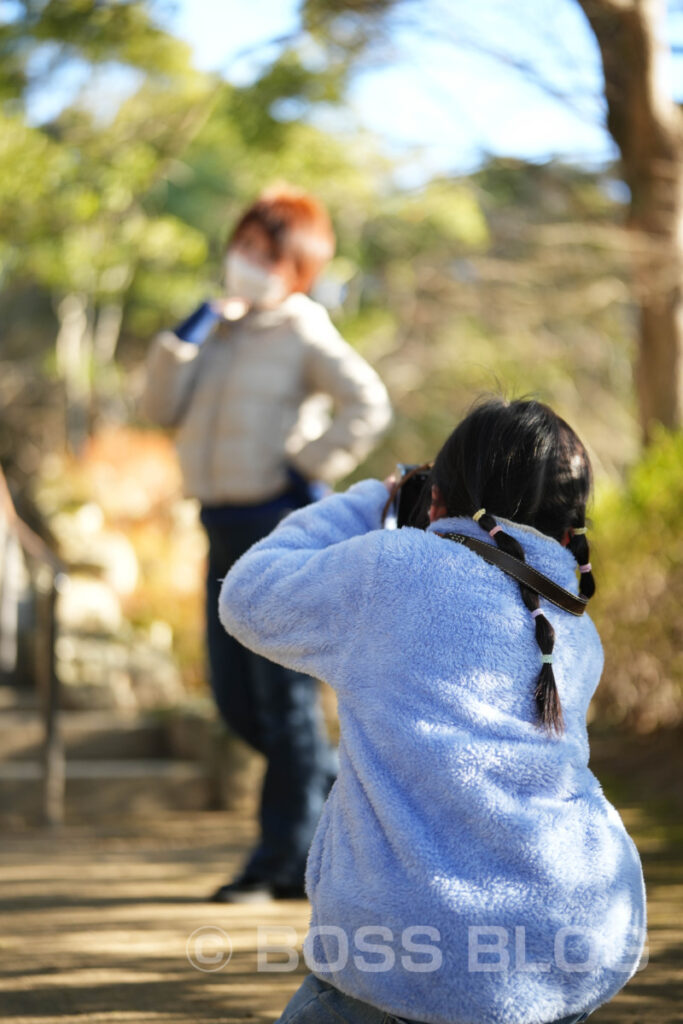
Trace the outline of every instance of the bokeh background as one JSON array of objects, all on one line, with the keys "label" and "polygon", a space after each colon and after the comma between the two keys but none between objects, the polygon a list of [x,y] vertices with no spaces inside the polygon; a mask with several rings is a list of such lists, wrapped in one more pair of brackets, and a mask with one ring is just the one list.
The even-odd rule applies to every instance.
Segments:
[{"label": "bokeh background", "polygon": [[[176,737],[165,753],[177,758],[200,757],[199,722],[212,721],[203,657],[202,584],[205,550],[195,504],[182,496],[172,437],[143,422],[138,407],[149,340],[220,290],[222,249],[237,214],[267,185],[282,179],[312,190],[329,207],[338,236],[337,254],[315,289],[345,338],[380,372],[391,394],[397,419],[378,449],[338,490],[365,476],[385,477],[397,463],[429,460],[478,393],[495,391],[544,399],[572,424],[589,447],[596,478],[590,547],[598,590],[590,608],[606,649],[605,672],[589,720],[597,773],[648,849],[665,859],[666,892],[680,894],[682,686],[683,439],[680,430],[683,239],[683,3],[631,0],[484,0],[476,4],[430,0],[185,0],[176,4],[138,0],[0,0],[0,454],[2,477],[0,635],[4,820],[20,833],[40,816],[37,774],[27,767],[42,749],[25,716],[45,706],[45,658],[51,635],[41,608],[54,555],[65,571],[56,595],[54,671],[64,714],[104,712],[112,728],[150,714]],[[235,779],[224,769],[205,806],[240,807]],[[94,805],[69,777],[67,748],[67,821]],[[329,725],[335,730],[334,697],[325,694]]]}]

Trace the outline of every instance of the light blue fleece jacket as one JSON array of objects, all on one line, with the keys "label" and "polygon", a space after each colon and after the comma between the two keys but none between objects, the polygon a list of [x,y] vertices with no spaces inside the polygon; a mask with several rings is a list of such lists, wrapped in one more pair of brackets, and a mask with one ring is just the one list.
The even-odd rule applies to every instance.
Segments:
[{"label": "light blue fleece jacket", "polygon": [[[381,530],[381,513],[388,494],[381,480],[367,479],[289,515],[234,563],[223,583],[218,610],[224,627],[247,647],[289,667],[325,680],[337,691],[340,728],[340,771],[327,799],[308,856],[305,887],[313,908],[303,954],[313,972],[349,995],[396,1014],[436,1024],[541,1024],[600,1006],[622,988],[637,969],[646,936],[645,890],[639,854],[621,819],[589,769],[586,712],[601,675],[604,652],[589,615],[578,618],[541,599],[541,606],[555,629],[554,670],[566,726],[564,735],[548,735],[537,725],[533,692],[542,662],[532,620],[515,581],[461,544],[435,535],[434,529],[453,529],[488,541],[487,533],[470,518],[442,519],[427,529]],[[498,520],[522,545],[529,563],[578,594],[577,565],[569,549],[531,527]]]}]

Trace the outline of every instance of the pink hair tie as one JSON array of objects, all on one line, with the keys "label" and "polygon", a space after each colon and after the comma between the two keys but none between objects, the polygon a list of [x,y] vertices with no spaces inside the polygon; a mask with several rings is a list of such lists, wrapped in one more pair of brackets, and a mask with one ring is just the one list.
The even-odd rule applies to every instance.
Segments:
[{"label": "pink hair tie", "polygon": [[499,525],[494,526],[489,532],[490,536],[494,537],[496,533],[501,531],[504,529]]},{"label": "pink hair tie", "polygon": [[590,562],[579,566],[579,570],[582,574],[583,573],[591,572],[592,568],[591,564]]},{"label": "pink hair tie", "polygon": [[539,616],[543,614],[543,609],[539,608],[531,612],[531,615],[534,619]]}]

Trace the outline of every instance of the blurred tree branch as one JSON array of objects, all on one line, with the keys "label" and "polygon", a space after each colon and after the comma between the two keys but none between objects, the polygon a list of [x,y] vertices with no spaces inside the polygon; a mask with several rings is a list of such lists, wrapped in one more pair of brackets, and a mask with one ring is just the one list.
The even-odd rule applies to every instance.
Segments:
[{"label": "blurred tree branch", "polygon": [[[647,443],[657,422],[673,429],[680,426],[683,389],[683,299],[680,282],[683,271],[683,138],[680,109],[663,85],[660,64],[671,50],[664,41],[665,0],[577,0],[597,40],[602,60],[608,129],[621,153],[623,173],[631,194],[629,228],[647,240],[632,247],[642,255],[633,261],[633,283],[640,314],[640,342],[635,371],[643,441]],[[413,30],[427,37],[435,31],[428,23],[429,4],[417,4],[411,0],[306,0],[302,12],[305,27],[315,16],[317,38],[335,52],[344,47],[351,62],[372,46],[373,34],[381,30],[387,38],[403,13],[411,11]],[[478,39],[466,38],[441,21],[435,35],[505,62],[551,95],[566,103],[567,95],[548,82],[529,64]]]}]

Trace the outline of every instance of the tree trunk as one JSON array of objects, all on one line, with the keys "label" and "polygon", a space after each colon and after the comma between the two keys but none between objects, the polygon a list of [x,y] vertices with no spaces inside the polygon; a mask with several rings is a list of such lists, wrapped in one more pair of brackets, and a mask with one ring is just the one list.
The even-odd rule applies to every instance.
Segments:
[{"label": "tree trunk", "polygon": [[106,366],[113,361],[120,334],[123,315],[123,303],[119,301],[112,301],[101,306],[97,317],[93,337],[93,352],[97,366]]},{"label": "tree trunk", "polygon": [[90,376],[92,345],[92,337],[87,314],[87,300],[84,294],[70,293],[61,300],[57,309],[59,329],[56,341],[56,355],[57,369],[64,382],[66,407],[65,414],[67,447],[75,454],[80,453],[87,438],[90,397]]},{"label": "tree trunk", "polygon": [[680,426],[682,368],[683,298],[680,279],[683,272],[683,115],[668,93],[662,70],[669,56],[665,41],[666,0],[578,0],[596,37],[601,54],[608,112],[607,126],[620,150],[625,180],[631,191],[629,223],[634,241],[634,283],[640,311],[639,350],[634,371],[643,441],[649,443],[656,422],[673,429]]}]

